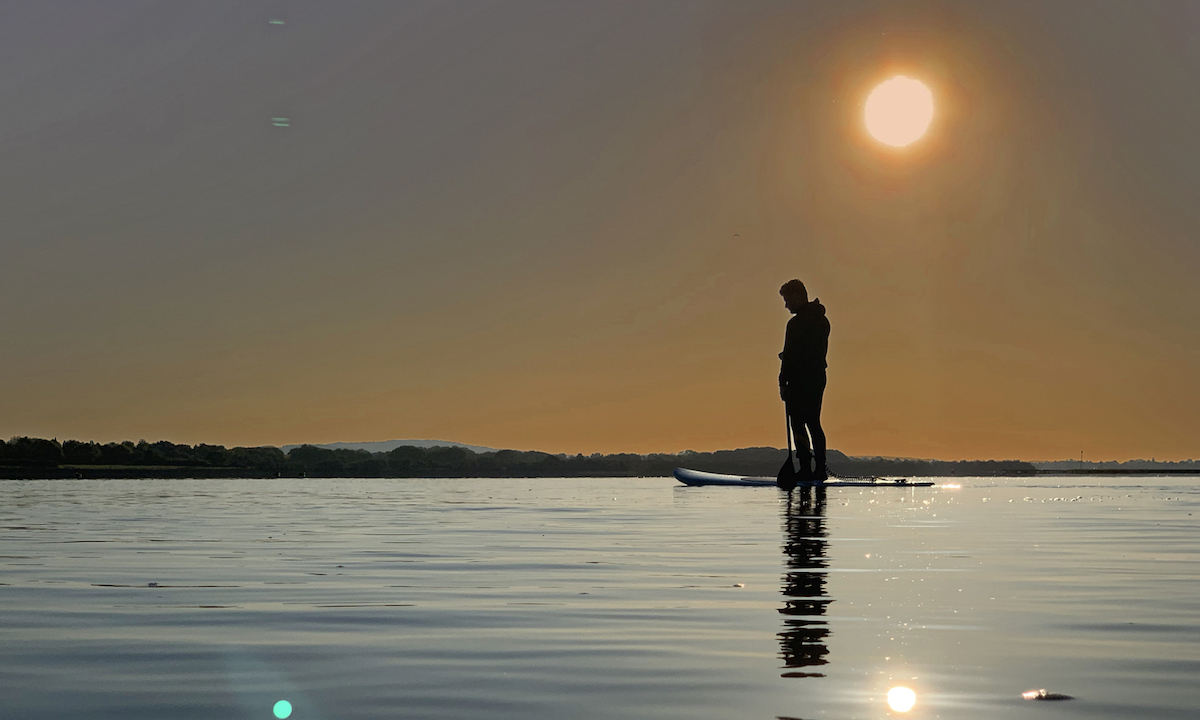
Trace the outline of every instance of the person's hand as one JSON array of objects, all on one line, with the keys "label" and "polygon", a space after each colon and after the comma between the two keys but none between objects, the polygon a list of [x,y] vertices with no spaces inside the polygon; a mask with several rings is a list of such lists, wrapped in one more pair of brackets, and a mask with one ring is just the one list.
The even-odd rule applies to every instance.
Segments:
[{"label": "person's hand", "polygon": [[780,397],[782,401],[786,402],[786,385],[781,382],[779,387]]}]

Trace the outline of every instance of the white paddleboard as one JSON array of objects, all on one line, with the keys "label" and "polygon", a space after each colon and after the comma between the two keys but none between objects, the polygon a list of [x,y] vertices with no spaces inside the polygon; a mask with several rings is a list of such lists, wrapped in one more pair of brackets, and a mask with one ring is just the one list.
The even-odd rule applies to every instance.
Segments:
[{"label": "white paddleboard", "polygon": [[[760,487],[776,487],[776,478],[730,475],[713,473],[682,468],[676,468],[673,473],[676,479],[688,486],[737,486]],[[933,481],[917,481],[904,478],[831,478],[823,482],[800,482],[796,487],[925,487],[934,485]]]}]

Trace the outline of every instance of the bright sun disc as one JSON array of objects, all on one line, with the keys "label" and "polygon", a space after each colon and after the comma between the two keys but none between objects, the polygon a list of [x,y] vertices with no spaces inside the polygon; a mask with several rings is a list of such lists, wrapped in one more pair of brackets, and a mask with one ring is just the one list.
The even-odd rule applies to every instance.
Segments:
[{"label": "bright sun disc", "polygon": [[915,705],[916,695],[914,691],[906,687],[892,687],[887,694],[887,701],[891,709],[898,712],[907,712]]},{"label": "bright sun disc", "polygon": [[896,76],[880,84],[871,92],[866,101],[864,118],[868,132],[878,141],[894,147],[903,147],[919,139],[926,131],[932,119],[934,110],[932,93],[922,82],[906,76]]}]

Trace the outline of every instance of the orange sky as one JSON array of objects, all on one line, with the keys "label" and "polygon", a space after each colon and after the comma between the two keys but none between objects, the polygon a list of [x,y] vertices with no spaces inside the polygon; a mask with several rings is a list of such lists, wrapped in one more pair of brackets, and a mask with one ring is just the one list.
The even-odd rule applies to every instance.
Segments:
[{"label": "orange sky", "polygon": [[[34,5],[15,11],[3,31],[12,59],[0,65],[6,121],[0,125],[0,172],[8,208],[0,270],[0,435],[241,445],[424,438],[555,452],[666,452],[784,444],[776,377],[786,315],[777,288],[796,276],[827,306],[832,329],[824,420],[831,447],[853,454],[956,458],[1200,458],[1200,210],[1199,49],[1192,39],[1200,16],[1192,3],[909,3],[741,2],[428,4],[215,1],[190,8],[173,4],[101,13],[84,1]],[[874,84],[897,73],[922,79],[938,106],[927,137],[905,150],[887,150],[863,134],[861,104]]]}]

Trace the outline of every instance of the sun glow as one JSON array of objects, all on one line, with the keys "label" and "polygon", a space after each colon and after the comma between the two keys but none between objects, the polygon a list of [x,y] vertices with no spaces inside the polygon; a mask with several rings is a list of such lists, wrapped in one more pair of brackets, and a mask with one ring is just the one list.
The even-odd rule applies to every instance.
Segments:
[{"label": "sun glow", "polygon": [[876,86],[866,100],[864,115],[865,124],[870,135],[882,143],[895,147],[907,146],[924,135],[932,119],[934,110],[932,93],[922,82],[906,76],[896,76]]},{"label": "sun glow", "polygon": [[899,712],[906,712],[912,709],[915,704],[916,696],[915,692],[906,687],[892,687],[887,694],[887,701],[892,710]]}]

